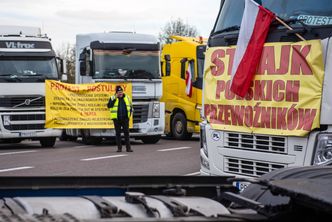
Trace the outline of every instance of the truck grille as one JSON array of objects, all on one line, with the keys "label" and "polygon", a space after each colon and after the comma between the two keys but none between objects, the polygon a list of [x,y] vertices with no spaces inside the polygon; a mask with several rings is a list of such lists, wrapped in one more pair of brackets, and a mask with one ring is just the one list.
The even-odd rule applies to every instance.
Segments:
[{"label": "truck grille", "polygon": [[40,96],[42,95],[38,96],[25,96],[15,97],[17,96],[4,97],[0,98],[0,107],[5,107],[14,108],[18,107],[22,108],[27,107],[41,107],[45,106],[45,100],[44,96]]},{"label": "truck grille", "polygon": [[[45,114],[27,114],[17,113],[19,114],[3,115],[2,118],[3,125],[5,129],[10,131],[21,130],[36,130],[40,129],[41,130],[45,129],[45,124],[40,122],[45,122]],[[9,116],[10,123],[9,124],[5,122],[5,117],[3,116]],[[19,123],[19,121],[29,121],[24,123]]]},{"label": "truck grille", "polygon": [[254,160],[242,159],[235,158],[225,157],[224,162],[225,166],[225,172],[232,173],[234,173],[249,176],[258,177],[274,170],[286,167],[286,165],[274,163],[263,162]]},{"label": "truck grille", "polygon": [[146,94],[146,86],[144,85],[136,85],[135,87],[134,85],[132,89],[133,93],[134,94]]},{"label": "truck grille", "polygon": [[224,148],[244,149],[257,151],[274,153],[285,154],[287,153],[287,149],[286,138],[282,137],[281,137],[262,135],[242,134],[238,133],[226,133],[225,136]]},{"label": "truck grille", "polygon": [[14,125],[4,126],[5,129],[10,131],[21,130],[41,130],[45,129],[44,124],[16,124],[18,125]]},{"label": "truck grille", "polygon": [[147,121],[148,117],[149,105],[147,104],[143,104],[145,105],[134,105],[133,108],[134,109],[133,116],[133,122],[136,123],[143,123]]}]

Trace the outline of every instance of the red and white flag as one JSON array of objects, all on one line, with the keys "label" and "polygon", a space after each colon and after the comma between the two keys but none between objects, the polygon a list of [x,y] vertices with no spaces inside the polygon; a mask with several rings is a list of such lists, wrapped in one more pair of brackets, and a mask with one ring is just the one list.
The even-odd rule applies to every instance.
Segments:
[{"label": "red and white flag", "polygon": [[192,96],[192,79],[191,66],[189,62],[188,67],[188,69],[186,71],[186,80],[185,78],[186,86],[186,95],[190,97]]},{"label": "red and white flag", "polygon": [[271,23],[275,17],[273,13],[263,7],[252,0],[245,0],[245,7],[240,29],[239,34],[238,40],[233,63],[232,70],[231,91],[240,96],[243,97],[245,96],[249,88],[259,63],[264,44],[268,33],[269,29]]}]

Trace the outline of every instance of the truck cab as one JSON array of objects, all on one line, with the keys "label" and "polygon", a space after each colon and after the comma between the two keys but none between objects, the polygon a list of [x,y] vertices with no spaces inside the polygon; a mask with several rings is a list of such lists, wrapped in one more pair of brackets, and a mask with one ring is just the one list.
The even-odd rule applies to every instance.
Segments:
[{"label": "truck cab", "polygon": [[[201,111],[203,73],[204,53],[206,49],[206,42],[203,38],[199,38],[178,36],[170,36],[173,42],[163,45],[161,60],[162,64],[163,95],[161,101],[165,102],[165,133],[169,136],[179,139],[187,139],[191,137],[193,133],[199,133],[199,123],[201,120],[200,110]],[[189,83],[191,86],[191,94],[187,93],[186,90]],[[189,70],[191,73],[191,79],[187,80],[187,74]]]},{"label": "truck cab", "polygon": [[57,137],[61,135],[61,130],[49,129],[45,129],[45,80],[50,79],[56,80],[60,79],[60,70],[57,64],[56,56],[51,44],[50,40],[46,35],[42,35],[40,29],[36,27],[2,26],[0,29],[0,141],[7,143],[18,143],[25,139],[38,140],[43,147],[53,147]]},{"label": "truck cab", "polygon": [[[273,128],[267,134],[245,131],[232,131],[228,125],[222,125],[223,129],[216,129],[207,118],[201,123],[201,175],[230,175],[240,177],[258,177],[276,169],[294,166],[325,165],[332,165],[332,148],[331,150],[332,138],[331,99],[332,91],[330,86],[332,82],[331,76],[332,72],[331,66],[332,46],[331,42],[332,22],[331,5],[329,1],[322,0],[316,1],[299,1],[261,0],[262,6],[273,12],[294,29],[290,31],[278,22],[272,22],[266,41],[266,46],[282,43],[293,44],[301,41],[295,34],[299,34],[305,38],[304,44],[310,44],[310,40],[321,40],[321,48],[317,54],[321,51],[324,77],[321,86],[317,85],[317,89],[321,95],[321,103],[315,107],[320,109],[318,126],[303,135],[286,135],[276,134]],[[213,50],[219,47],[236,47],[245,1],[236,1],[226,0],[221,2],[221,7],[214,27],[208,41],[208,50]],[[211,63],[206,62],[205,67],[207,75],[211,74]],[[204,95],[210,86],[206,83],[204,87]],[[301,96],[299,100],[306,100],[306,96]],[[310,118],[304,117],[302,121],[306,121]],[[246,100],[241,105],[247,105]],[[309,64],[311,68],[315,64]],[[300,74],[298,78],[304,78]],[[280,76],[281,80],[285,77]]]},{"label": "truck cab", "polygon": [[[160,44],[156,37],[151,35],[128,32],[110,32],[108,33],[102,33],[80,34],[76,36],[76,62],[75,83],[78,84],[102,82],[110,82],[115,83],[128,82],[132,83],[133,119],[133,128],[130,129],[130,136],[143,142],[149,144],[157,143],[164,132],[164,103],[160,102],[162,91],[162,85],[160,71]],[[98,144],[105,138],[110,138],[115,137],[115,129],[67,129],[66,134],[71,137],[82,137],[83,141],[88,144]]]}]

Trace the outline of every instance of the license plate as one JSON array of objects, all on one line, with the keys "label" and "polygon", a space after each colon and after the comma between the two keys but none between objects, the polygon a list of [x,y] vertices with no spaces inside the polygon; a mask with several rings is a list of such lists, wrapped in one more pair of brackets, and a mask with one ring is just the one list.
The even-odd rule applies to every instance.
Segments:
[{"label": "license plate", "polygon": [[251,184],[248,182],[236,182],[236,184],[235,185],[237,189],[241,192],[242,192]]},{"label": "license plate", "polygon": [[36,136],[36,132],[21,132],[20,135],[20,137],[30,137],[28,138],[32,137],[35,137]]}]

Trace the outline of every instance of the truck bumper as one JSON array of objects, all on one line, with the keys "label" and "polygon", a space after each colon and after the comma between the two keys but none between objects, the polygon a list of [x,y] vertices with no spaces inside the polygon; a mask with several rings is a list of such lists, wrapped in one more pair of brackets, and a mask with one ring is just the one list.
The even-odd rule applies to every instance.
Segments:
[{"label": "truck bumper", "polygon": [[31,139],[36,139],[40,137],[60,137],[62,130],[58,129],[44,129],[45,121],[45,112],[37,110],[33,112],[29,111],[21,112],[0,112],[0,139],[10,139],[14,138]]},{"label": "truck bumper", "polygon": [[[163,135],[164,133],[164,119],[162,118],[149,118],[147,122],[141,123],[133,124],[133,128],[129,129],[130,133],[130,137],[137,137],[152,136]],[[115,137],[115,130],[113,129],[90,129],[90,136],[97,137]]]}]

